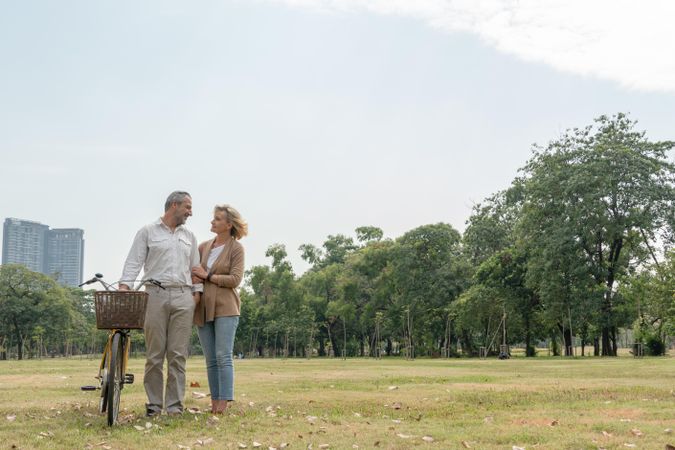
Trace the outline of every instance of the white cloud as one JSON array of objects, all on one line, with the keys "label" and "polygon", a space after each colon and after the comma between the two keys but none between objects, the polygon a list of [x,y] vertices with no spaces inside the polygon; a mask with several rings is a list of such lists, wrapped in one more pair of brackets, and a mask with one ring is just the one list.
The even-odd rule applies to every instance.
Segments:
[{"label": "white cloud", "polygon": [[422,20],[434,27],[449,32],[472,32],[498,50],[531,62],[542,62],[562,71],[616,82],[628,89],[675,92],[675,29],[672,24],[675,14],[675,2],[668,0],[639,1],[635,0],[268,0],[297,7],[313,8],[320,11],[353,13],[364,12],[412,17]]}]

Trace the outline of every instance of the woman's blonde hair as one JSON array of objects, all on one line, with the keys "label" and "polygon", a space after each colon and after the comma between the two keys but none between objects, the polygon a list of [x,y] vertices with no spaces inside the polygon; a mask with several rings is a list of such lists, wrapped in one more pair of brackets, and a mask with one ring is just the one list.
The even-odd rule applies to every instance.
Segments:
[{"label": "woman's blonde hair", "polygon": [[227,221],[233,225],[230,232],[233,237],[238,240],[247,235],[248,233],[248,225],[246,221],[244,221],[240,214],[236,209],[229,205],[216,205],[214,208],[214,214],[217,212],[223,212]]}]

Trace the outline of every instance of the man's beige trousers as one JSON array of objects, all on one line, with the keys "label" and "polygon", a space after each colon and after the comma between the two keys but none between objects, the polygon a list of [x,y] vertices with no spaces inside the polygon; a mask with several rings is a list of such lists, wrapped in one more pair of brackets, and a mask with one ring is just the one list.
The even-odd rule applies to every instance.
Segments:
[{"label": "man's beige trousers", "polygon": [[[185,373],[185,368],[189,342],[192,333],[193,315],[195,306],[190,287],[169,288],[163,289],[153,286],[145,288],[149,295],[146,313],[144,330],[146,347],[146,360],[144,380],[144,385],[148,401],[146,405],[148,412],[159,413],[165,408],[168,414],[182,412],[186,378]],[[168,368],[168,374],[166,384],[166,394],[164,389],[163,365],[166,357]]]}]

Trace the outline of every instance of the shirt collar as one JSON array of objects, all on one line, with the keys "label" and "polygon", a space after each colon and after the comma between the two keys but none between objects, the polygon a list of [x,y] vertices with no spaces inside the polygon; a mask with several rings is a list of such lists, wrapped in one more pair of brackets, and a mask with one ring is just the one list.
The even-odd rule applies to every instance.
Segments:
[{"label": "shirt collar", "polygon": [[[155,223],[155,224],[161,227],[166,230],[166,231],[171,232],[171,229],[163,222],[161,216],[160,219],[159,217]],[[184,229],[184,225],[182,224],[178,226],[177,226],[175,230],[175,232],[177,232]]]}]

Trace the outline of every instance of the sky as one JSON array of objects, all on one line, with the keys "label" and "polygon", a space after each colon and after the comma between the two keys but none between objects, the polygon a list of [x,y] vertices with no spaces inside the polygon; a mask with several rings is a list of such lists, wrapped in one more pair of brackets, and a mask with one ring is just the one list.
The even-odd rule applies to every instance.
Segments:
[{"label": "sky", "polygon": [[669,1],[575,0],[255,0],[41,1],[1,2],[0,8],[0,220],[11,217],[37,221],[55,228],[75,227],[85,229],[85,279],[99,271],[110,281],[118,278],[136,230],[161,216],[165,199],[172,190],[186,190],[192,194],[194,213],[187,224],[201,242],[212,237],[209,224],[214,204],[227,203],[237,208],[249,223],[250,235],[242,241],[247,251],[247,267],[269,263],[264,250],[273,243],[284,243],[297,274],[307,269],[297,249],[303,243],[321,244],[329,234],[353,235],[358,226],[379,226],[390,239],[423,224],[446,222],[462,232],[474,204],[508,186],[531,155],[532,143],[545,145],[570,128],[587,126],[599,115],[626,111],[651,140],[675,140],[675,32],[670,22],[675,15],[675,4]]}]

